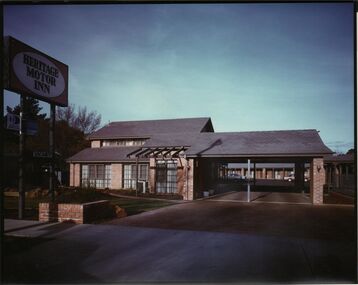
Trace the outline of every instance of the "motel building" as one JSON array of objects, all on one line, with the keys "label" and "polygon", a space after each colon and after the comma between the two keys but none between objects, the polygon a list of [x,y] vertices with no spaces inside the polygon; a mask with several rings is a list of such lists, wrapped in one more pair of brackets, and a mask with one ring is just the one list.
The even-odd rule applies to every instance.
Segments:
[{"label": "motel building", "polygon": [[267,186],[280,191],[302,193],[309,195],[313,204],[323,204],[323,189],[326,181],[323,157],[333,153],[322,141],[318,131],[313,129],[302,130],[263,131],[253,132],[215,132],[210,118],[186,118],[180,119],[135,121],[112,122],[90,135],[91,147],[83,150],[68,159],[70,166],[70,186],[94,187],[104,189],[135,189],[141,192],[179,195],[185,200],[192,200],[205,196],[210,190],[211,194],[220,192],[223,188],[243,190],[249,182],[255,192],[255,185],[260,185],[261,189]]}]

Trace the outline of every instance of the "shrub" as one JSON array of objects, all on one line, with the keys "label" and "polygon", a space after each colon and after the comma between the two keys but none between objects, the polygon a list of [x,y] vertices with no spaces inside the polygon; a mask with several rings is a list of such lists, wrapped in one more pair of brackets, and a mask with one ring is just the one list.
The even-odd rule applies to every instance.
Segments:
[{"label": "shrub", "polygon": [[94,188],[89,188],[91,187],[85,188],[77,187],[70,190],[65,190],[57,197],[56,198],[56,202],[61,203],[82,203],[91,202],[99,200],[103,200],[103,194],[102,194]]}]

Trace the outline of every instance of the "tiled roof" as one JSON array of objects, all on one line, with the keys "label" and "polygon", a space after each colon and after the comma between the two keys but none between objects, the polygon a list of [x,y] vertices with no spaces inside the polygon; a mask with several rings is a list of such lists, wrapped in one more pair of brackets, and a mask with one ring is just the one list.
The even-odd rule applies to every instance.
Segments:
[{"label": "tiled roof", "polygon": [[324,156],[324,162],[329,163],[335,162],[340,163],[353,163],[355,157],[353,153],[349,153],[351,154],[335,155],[328,155]]},{"label": "tiled roof", "polygon": [[200,133],[167,133],[165,134],[157,134],[153,135],[150,139],[145,142],[144,147],[166,147],[183,146],[187,146],[189,147],[196,143],[195,142]]},{"label": "tiled roof", "polygon": [[188,157],[195,156],[255,156],[285,156],[308,155],[321,155],[333,153],[330,149],[325,146],[316,130],[288,130],[286,131],[271,131],[249,132],[221,133],[202,133],[197,136],[192,146],[188,149],[186,153]]},{"label": "tiled roof", "polygon": [[[160,147],[183,146],[189,147],[185,155],[189,157],[268,157],[321,156],[332,154],[331,150],[325,146],[316,130],[312,129],[308,130],[261,131],[257,132],[203,133],[193,133],[187,132],[179,133],[153,134],[151,138],[142,147]],[[67,160],[69,161],[129,161],[126,155],[141,147],[104,147],[100,148],[93,148],[85,149]]]},{"label": "tiled roof", "polygon": [[[67,162],[122,162],[134,160],[127,158],[127,154],[139,148],[137,147],[102,147],[100,148],[87,148],[79,152],[73,156],[67,159]],[[148,161],[148,159],[140,159],[140,161]]]},{"label": "tiled roof", "polygon": [[88,136],[88,139],[104,139],[127,138],[148,138],[155,134],[170,133],[176,132],[177,133],[198,133],[202,131],[206,128],[213,130],[211,120],[208,116],[204,118],[188,118],[178,119],[156,120],[134,121],[130,121],[112,122],[95,132]]}]

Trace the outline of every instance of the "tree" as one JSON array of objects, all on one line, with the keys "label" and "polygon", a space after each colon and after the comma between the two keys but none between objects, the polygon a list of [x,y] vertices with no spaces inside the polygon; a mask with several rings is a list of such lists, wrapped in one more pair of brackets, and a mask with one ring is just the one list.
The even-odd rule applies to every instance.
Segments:
[{"label": "tree", "polygon": [[63,121],[67,122],[70,127],[78,129],[82,131],[86,135],[91,133],[100,127],[101,121],[101,116],[95,111],[91,111],[89,112],[85,106],[83,107],[79,106],[77,109],[77,113],[74,103],[68,106],[69,107],[58,108],[56,114],[56,121]]},{"label": "tree", "polygon": [[76,128],[71,127],[66,121],[62,120],[56,122],[55,141],[55,145],[56,151],[60,153],[61,157],[59,164],[62,170],[68,168],[68,165],[65,160],[85,148],[90,147],[90,143],[85,137],[84,133],[80,130]]},{"label": "tree", "polygon": [[355,150],[356,149],[352,148],[348,150],[346,154],[355,154]]},{"label": "tree", "polygon": [[[40,113],[43,108],[39,106],[39,101],[36,99],[32,97],[24,97],[24,101],[23,112],[25,118],[36,120],[34,119],[45,119],[46,115],[47,114],[40,114]],[[7,106],[7,112],[19,115],[21,110],[20,104],[19,104],[13,108]]]}]

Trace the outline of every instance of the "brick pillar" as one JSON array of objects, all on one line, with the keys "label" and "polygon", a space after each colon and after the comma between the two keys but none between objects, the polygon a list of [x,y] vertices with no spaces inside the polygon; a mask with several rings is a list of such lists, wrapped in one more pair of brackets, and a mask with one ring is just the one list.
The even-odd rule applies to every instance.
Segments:
[{"label": "brick pillar", "polygon": [[193,159],[190,159],[186,161],[189,163],[187,165],[185,162],[186,172],[187,170],[186,179],[183,195],[184,193],[183,198],[185,200],[193,200],[194,198],[194,161]]},{"label": "brick pillar", "polygon": [[175,159],[177,162],[177,190],[178,194],[184,197],[185,196],[185,192],[186,174],[185,164],[186,166],[186,160],[181,158]]},{"label": "brick pillar", "polygon": [[74,165],[72,162],[70,165],[70,177],[69,186],[74,186]]},{"label": "brick pillar", "polygon": [[150,158],[149,171],[149,192],[151,193],[155,193],[155,166],[156,168],[155,158]]},{"label": "brick pillar", "polygon": [[123,188],[122,176],[124,175],[122,173],[123,169],[123,165],[121,164],[117,164],[117,163],[111,165],[111,176],[112,174],[111,181],[111,189],[119,189]]},{"label": "brick pillar", "polygon": [[72,163],[70,165],[70,186],[76,187],[80,186],[80,164],[76,164]]},{"label": "brick pillar", "polygon": [[80,182],[80,175],[81,173],[80,164],[74,164],[74,177],[73,175],[74,181],[74,185],[72,186],[79,187],[81,183]]},{"label": "brick pillar", "polygon": [[325,181],[325,173],[323,165],[323,158],[315,158],[311,161],[310,174],[310,193],[311,199],[313,204],[322,204],[323,202],[323,188]]}]

